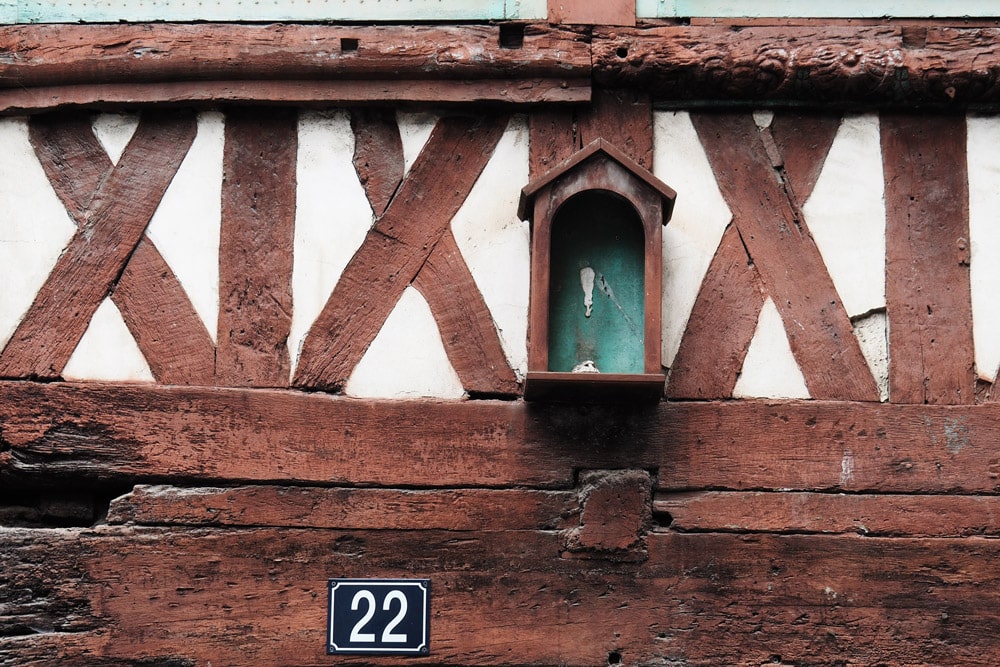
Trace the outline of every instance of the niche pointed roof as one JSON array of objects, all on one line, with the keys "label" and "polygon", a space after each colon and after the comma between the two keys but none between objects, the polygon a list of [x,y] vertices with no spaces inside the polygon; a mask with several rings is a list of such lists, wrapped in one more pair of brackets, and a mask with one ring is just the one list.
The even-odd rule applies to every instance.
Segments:
[{"label": "niche pointed roof", "polygon": [[518,210],[518,218],[531,222],[534,212],[533,201],[538,192],[559,179],[572,173],[594,157],[600,154],[616,162],[639,180],[647,185],[661,196],[664,202],[663,211],[663,224],[666,225],[672,215],[676,194],[674,190],[615,146],[601,138],[590,143],[570,157],[556,165],[544,174],[528,183],[521,191]]}]

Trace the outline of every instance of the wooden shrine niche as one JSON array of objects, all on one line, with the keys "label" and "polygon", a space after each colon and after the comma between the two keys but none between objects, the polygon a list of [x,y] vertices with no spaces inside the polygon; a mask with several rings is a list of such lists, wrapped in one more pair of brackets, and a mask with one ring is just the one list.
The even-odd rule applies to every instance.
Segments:
[{"label": "wooden shrine niche", "polygon": [[525,400],[580,401],[658,401],[663,393],[665,378],[660,360],[661,322],[662,227],[671,218],[676,192],[608,142],[599,138],[522,189],[518,217],[532,223],[528,369],[524,391]]}]

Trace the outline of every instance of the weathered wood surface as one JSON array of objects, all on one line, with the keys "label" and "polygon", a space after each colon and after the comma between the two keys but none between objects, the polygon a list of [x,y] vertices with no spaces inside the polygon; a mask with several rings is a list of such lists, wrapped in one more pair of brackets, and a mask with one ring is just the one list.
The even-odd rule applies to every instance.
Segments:
[{"label": "weathered wood surface", "polygon": [[[737,225],[731,223],[724,233],[701,286],[672,366],[667,397],[679,399],[714,399],[731,397],[756,328],[757,321],[767,293]],[[839,126],[838,116],[780,113],[775,115],[770,127],[773,157],[783,178],[787,179],[797,213],[801,216],[801,203],[806,201],[814,188]]]},{"label": "weathered wood surface", "polygon": [[[666,661],[687,665],[996,664],[1000,628],[995,592],[1000,583],[1000,541],[989,539],[889,539],[852,536],[798,536],[652,533],[644,560],[629,562],[564,557],[565,535],[558,532],[354,531],[283,529],[172,529],[108,527],[102,529],[49,531],[10,529],[0,531],[0,585],[19,594],[6,602],[0,632],[0,665],[97,664],[246,665],[325,665],[326,581],[329,576],[430,576],[433,587],[431,654],[413,663],[453,665],[568,665],[645,664]],[[393,660],[341,657],[340,663],[389,664]]]},{"label": "weathered wood surface", "polygon": [[[444,232],[413,279],[413,286],[422,294],[436,321],[446,353],[465,390],[471,394],[481,396],[516,396],[519,391],[516,377],[506,357],[490,311],[470,272],[450,227]],[[381,217],[389,207],[403,180],[405,162],[401,138],[395,115],[392,111],[359,109],[351,112],[351,123],[355,138],[354,165],[376,217]]]},{"label": "weathered wood surface", "polygon": [[[758,128],[750,114],[727,112],[692,114],[691,118],[702,142],[723,196],[733,213],[733,222],[765,288],[781,314],[790,347],[798,362],[811,397],[819,399],[878,400],[878,389],[853,332],[852,326],[820,253],[808,230],[795,189],[795,182],[808,182],[808,177],[776,178],[775,171],[787,172],[770,128]],[[820,143],[814,160],[823,161],[830,144]],[[789,127],[784,131],[793,131],[800,116],[786,118]],[[813,123],[803,121],[802,129],[807,130]],[[806,161],[798,156],[795,165]]]},{"label": "weathered wood surface", "polygon": [[426,490],[374,488],[324,488],[273,486],[248,486],[229,488],[181,488],[170,486],[138,485],[130,493],[112,501],[107,520],[111,524],[128,523],[154,525],[286,527],[379,530],[431,529],[492,531],[558,529],[567,527],[580,508],[575,492],[508,489],[460,489]]},{"label": "weathered wood surface", "polygon": [[696,25],[640,28],[595,28],[593,41],[594,81],[599,85],[640,88],[649,92],[657,101],[681,104],[695,99],[721,103],[797,101],[832,106],[924,106],[960,107],[972,104],[995,105],[1000,103],[1000,62],[992,56],[999,33],[997,28],[870,26],[756,26],[735,28],[729,25]]},{"label": "weathered wood surface", "polygon": [[583,108],[565,109],[539,109],[530,114],[530,129],[529,180],[534,180],[573,155],[583,147],[598,139],[602,139],[614,145],[646,169],[652,169],[653,150],[652,109],[650,96],[640,91],[599,89],[594,91],[591,104]]},{"label": "weathered wood surface", "polygon": [[449,79],[477,79],[590,78],[591,52],[583,34],[542,24],[525,26],[522,48],[503,48],[500,44],[500,28],[496,25],[436,26],[431,25],[389,26],[349,26],[277,24],[261,25],[212,23],[190,24],[157,24],[71,25],[17,25],[0,27],[0,86],[7,88],[80,84],[172,82],[190,80],[214,80]]},{"label": "weathered wood surface", "polygon": [[670,514],[670,529],[688,532],[854,533],[870,536],[959,537],[978,535],[994,537],[1000,534],[1000,496],[976,496],[879,494],[843,494],[796,492],[740,492],[704,491],[659,494],[653,502],[654,512]]},{"label": "weathered wood surface", "polygon": [[591,94],[589,79],[559,79],[530,78],[526,79],[467,79],[426,81],[417,79],[306,81],[289,80],[271,81],[173,81],[150,83],[87,84],[0,89],[0,114],[20,114],[66,108],[132,109],[138,105],[217,107],[219,103],[269,104],[327,107],[334,105],[366,105],[376,103],[417,103],[450,105],[489,104],[517,105],[530,104],[576,104],[589,102]]},{"label": "weathered wood surface", "polygon": [[882,114],[880,123],[885,182],[886,220],[886,299],[889,322],[889,399],[898,403],[975,403],[975,374],[970,275],[969,193],[966,148],[967,134],[965,116],[939,116]]},{"label": "weathered wood surface", "polygon": [[758,272],[749,257],[737,227],[731,223],[725,231],[703,281],[672,364],[666,394],[671,399],[723,399],[732,397],[765,300],[765,291]]},{"label": "weathered wood surface", "polygon": [[229,111],[226,118],[223,173],[219,269],[219,310],[216,361],[216,382],[226,386],[288,386],[291,370],[288,342],[292,316],[292,271],[296,198],[297,114],[293,109]]},{"label": "weathered wood surface", "polygon": [[305,338],[293,383],[297,387],[340,390],[390,314],[406,287],[411,284],[447,231],[452,218],[463,203],[489,160],[507,125],[508,115],[487,114],[478,117],[446,116],[438,122],[386,211],[376,222],[345,269],[326,304]]},{"label": "weathered wood surface", "polygon": [[[192,384],[211,385],[214,373],[215,345],[183,287],[150,238],[144,234],[122,272],[110,295],[148,364],[155,379],[164,384]],[[55,192],[78,227],[87,225],[90,205],[101,186],[114,170],[114,166],[95,135],[88,117],[52,114],[32,117],[28,133],[36,154]]]},{"label": "weathered wood surface", "polygon": [[1000,491],[1000,450],[997,446],[1000,405],[930,406],[810,401],[766,402],[761,401],[670,403],[636,409],[590,406],[541,406],[499,401],[412,402],[366,401],[325,395],[272,390],[0,382],[0,476],[49,476],[63,478],[165,479],[233,482],[243,480],[308,483],[424,487],[457,486],[571,488],[577,469],[658,469],[657,486],[665,490],[712,489],[749,490],[786,489],[900,493],[992,493]]},{"label": "weathered wood surface", "polygon": [[[115,167],[95,191],[82,222],[0,356],[0,377],[22,377],[55,378],[59,376],[86,330],[93,314],[114,286],[141,239],[161,199],[190,147],[196,132],[195,118],[188,111],[167,114],[145,113],[133,138]],[[94,186],[92,177],[87,177],[82,187]]]},{"label": "weathered wood surface", "polygon": [[[557,84],[533,95],[554,98],[560,87],[588,82],[577,94],[589,96],[589,77],[604,87],[642,89],[664,104],[695,100],[725,102],[802,102],[836,106],[1000,105],[1000,65],[992,55],[1000,27],[813,24],[802,25],[709,25],[595,28],[592,37],[542,24],[526,25],[522,48],[501,47],[498,26],[344,26],[197,24],[117,25],[18,25],[0,29],[0,82],[16,100],[0,102],[0,110],[28,109],[67,104],[127,99],[125,91],[72,90],[73,85],[166,83],[172,86],[183,80],[230,81],[229,87],[210,92],[204,88],[177,89],[172,97],[241,95],[238,99],[276,99],[266,84],[234,92],[240,81],[259,80],[278,86],[289,81],[371,79],[472,79],[549,80]],[[18,88],[67,87],[47,90],[42,97],[25,97]],[[406,94],[379,98],[369,89],[369,99],[403,99],[421,92],[413,85]],[[142,97],[155,99],[155,88],[146,88]],[[499,101],[499,89],[492,90],[493,99]]]}]

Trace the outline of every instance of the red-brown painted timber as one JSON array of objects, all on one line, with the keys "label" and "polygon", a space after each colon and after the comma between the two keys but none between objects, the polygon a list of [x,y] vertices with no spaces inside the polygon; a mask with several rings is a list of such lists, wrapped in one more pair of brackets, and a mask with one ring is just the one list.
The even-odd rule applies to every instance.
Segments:
[{"label": "red-brown painted timber", "polygon": [[545,491],[518,489],[457,489],[427,490],[376,488],[321,488],[278,486],[247,486],[231,488],[187,488],[139,485],[130,493],[112,501],[108,516],[108,523],[129,523],[152,525],[283,527],[382,530],[432,529],[493,531],[558,529],[568,527],[572,516],[579,512],[577,493],[570,491]]},{"label": "red-brown painted timber", "polygon": [[[179,281],[148,236],[144,235],[127,263],[110,296],[136,341],[156,381],[167,384],[212,384],[215,353],[214,343]],[[36,154],[55,192],[78,227],[85,226],[90,202],[114,167],[95,135],[88,118],[77,116],[42,115],[31,118],[29,135]]]},{"label": "red-brown painted timber", "polygon": [[294,379],[294,386],[337,391],[342,388],[406,288],[414,279],[447,230],[452,218],[466,198],[492,154],[506,127],[508,116],[500,114],[487,114],[476,117],[448,116],[439,121],[387,210],[377,221],[344,271],[326,305],[305,338]]},{"label": "red-brown painted timber", "polygon": [[704,145],[722,193],[733,213],[733,221],[766,289],[782,317],[791,349],[799,364],[811,396],[818,399],[861,400],[878,400],[878,389],[854,335],[852,326],[816,245],[810,235],[793,189],[784,187],[773,171],[782,167],[772,141],[770,153],[765,139],[772,137],[768,129],[760,130],[748,113],[692,113],[692,120]]},{"label": "red-brown painted timber", "polygon": [[810,401],[768,402],[758,401],[670,403],[636,408],[560,405],[545,406],[503,401],[398,402],[361,400],[292,391],[54,383],[0,382],[0,476],[162,479],[169,476],[205,482],[261,481],[418,487],[456,486],[570,488],[579,469],[658,469],[657,486],[664,490],[716,489],[743,490],[785,489],[901,493],[992,493],[1000,491],[1000,453],[996,446],[1000,405],[928,406]]},{"label": "red-brown painted timber", "polygon": [[730,105],[736,102],[792,101],[812,103],[826,108],[859,105],[910,107],[921,105],[963,107],[972,104],[997,105],[1000,101],[997,66],[983,55],[991,52],[1000,32],[997,28],[929,26],[915,29],[894,25],[827,25],[757,26],[709,25],[595,28],[592,42],[595,84],[645,90],[656,100],[680,105],[695,100]]},{"label": "red-brown painted timber", "polygon": [[226,386],[287,386],[290,378],[290,357],[287,344],[291,324],[292,302],[292,252],[294,241],[297,142],[297,114],[294,110],[262,109],[229,112],[226,117],[219,272],[219,310],[215,375],[216,383]]},{"label": "red-brown painted timber", "polygon": [[[91,317],[115,284],[140,241],[150,220],[193,140],[196,132],[195,118],[187,111],[167,114],[146,113],[117,165],[101,183],[91,199],[82,223],[61,256],[23,319],[0,356],[0,377],[57,378],[88,327]],[[80,188],[94,186],[93,170],[88,172]],[[71,208],[79,210],[79,203]]]},{"label": "red-brown painted timber", "polygon": [[9,115],[31,113],[67,108],[134,109],[136,105],[217,108],[220,103],[270,104],[309,107],[351,106],[378,103],[415,103],[441,105],[471,105],[577,104],[589,102],[591,95],[589,79],[532,79],[509,79],[439,80],[431,82],[415,79],[314,81],[283,80],[279,81],[179,81],[175,82],[90,84],[4,89],[0,95],[0,113]]},{"label": "red-brown painted timber", "polygon": [[[354,531],[283,529],[189,530],[105,526],[94,530],[6,530],[0,533],[0,579],[16,590],[32,592],[9,601],[0,628],[0,660],[19,664],[132,665],[142,659],[160,664],[267,665],[326,666],[327,577],[430,577],[433,584],[430,655],[407,660],[419,665],[566,665],[647,664],[666,660],[695,666],[786,664],[952,664],[993,666],[1000,651],[1000,619],[995,606],[1000,542],[990,539],[892,539],[851,536],[800,536],[651,533],[645,557],[639,561],[565,557],[565,537],[558,532]],[[398,658],[340,657],[339,664],[396,664]]]},{"label": "red-brown painted timber", "polygon": [[531,112],[529,125],[530,139],[529,180],[534,180],[572,156],[585,146],[598,139],[603,139],[614,145],[646,169],[652,169],[653,146],[651,101],[647,94],[638,91],[598,89],[594,91],[592,104],[585,108],[568,110],[554,109],[541,109]]},{"label": "red-brown painted timber", "polygon": [[883,114],[880,121],[885,182],[886,220],[886,298],[889,323],[889,400],[899,403],[975,403],[975,368],[973,344],[970,269],[968,182],[966,147],[967,134],[965,116],[903,115]]},{"label": "red-brown painted timber", "polygon": [[738,492],[704,491],[659,494],[654,501],[654,512],[670,514],[672,531],[699,532],[853,533],[869,536],[960,537],[979,535],[994,537],[1000,535],[1000,497],[993,495],[980,496],[877,494],[841,494],[798,492]]},{"label": "red-brown painted timber", "polygon": [[[513,396],[519,392],[516,377],[506,358],[490,312],[463,258],[449,226],[414,278],[413,284],[427,302],[437,324],[446,353],[465,390],[475,395]],[[376,217],[383,215],[395,195],[404,176],[404,157],[402,143],[394,113],[381,110],[354,110],[350,116],[355,138],[354,165]]]},{"label": "red-brown painted timber", "polygon": [[189,24],[119,24],[105,25],[14,25],[0,27],[0,51],[9,55],[0,65],[0,87],[16,88],[51,85],[193,81],[306,80],[324,81],[351,79],[429,80],[442,79],[588,79],[590,74],[590,49],[583,34],[542,24],[525,26],[521,48],[503,48],[498,25],[435,26],[431,25],[262,25],[211,23]]},{"label": "red-brown painted timber", "polygon": [[671,399],[722,399],[731,397],[755,331],[761,309],[765,302],[764,290],[758,273],[749,258],[737,227],[731,223],[724,233],[701,286],[672,365],[666,392]]},{"label": "red-brown painted timber", "polygon": [[386,108],[357,108],[350,111],[351,125],[355,140],[353,163],[375,216],[381,216],[386,210],[402,181],[405,171],[405,162],[401,137],[394,109]]},{"label": "red-brown painted timber", "polygon": [[[667,395],[672,398],[710,399],[731,397],[756,328],[758,318],[765,299],[765,292],[759,273],[748,255],[738,228],[731,224],[725,231],[701,287],[672,366]],[[775,115],[770,127],[775,152],[783,175],[791,182],[796,202],[806,202],[814,187],[839,126],[840,117],[781,113]]]}]

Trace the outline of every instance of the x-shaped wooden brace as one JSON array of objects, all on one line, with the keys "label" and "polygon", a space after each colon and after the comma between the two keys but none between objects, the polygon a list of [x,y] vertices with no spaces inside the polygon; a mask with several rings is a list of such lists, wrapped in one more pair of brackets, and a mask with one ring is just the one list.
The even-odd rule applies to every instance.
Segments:
[{"label": "x-shaped wooden brace", "polygon": [[354,160],[375,212],[381,214],[340,278],[327,303],[304,340],[293,384],[304,388],[340,391],[406,288],[411,283],[423,294],[438,324],[446,351],[466,391],[481,395],[509,395],[517,393],[516,378],[507,361],[489,311],[463,259],[449,225],[488,162],[507,125],[507,115],[441,118],[406,177],[402,179],[402,149],[395,124],[387,115],[355,113],[354,128],[360,144]]},{"label": "x-shaped wooden brace", "polygon": [[86,118],[55,115],[31,119],[30,139],[51,184],[77,226],[77,230],[0,356],[0,377],[58,379],[104,297],[110,293],[158,382],[181,384],[210,384],[214,371],[214,348],[211,338],[172,271],[144,232],[196,135],[196,121],[192,114],[176,112],[145,114],[117,165],[112,164]]},{"label": "x-shaped wooden brace", "polygon": [[759,129],[750,114],[743,113],[691,114],[722,193],[733,214],[733,223],[727,228],[701,288],[672,369],[668,395],[674,398],[730,398],[749,346],[765,296],[770,295],[782,317],[792,352],[799,364],[811,396],[817,399],[878,401],[878,389],[853,332],[853,328],[818,249],[807,228],[800,204],[810,195],[839,126],[839,117],[778,115],[770,128]]}]

